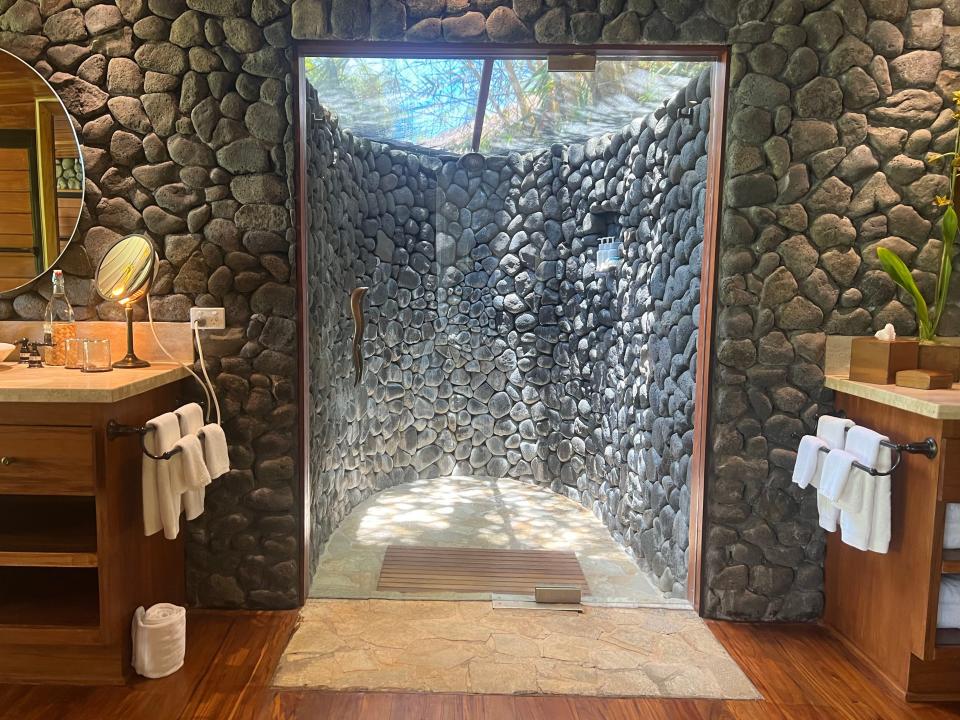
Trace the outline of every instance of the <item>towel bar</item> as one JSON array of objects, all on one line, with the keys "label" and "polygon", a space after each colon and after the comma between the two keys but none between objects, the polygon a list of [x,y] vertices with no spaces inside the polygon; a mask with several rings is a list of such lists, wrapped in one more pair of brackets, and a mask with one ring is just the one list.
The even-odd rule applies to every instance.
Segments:
[{"label": "towel bar", "polygon": [[[144,455],[154,460],[168,460],[175,455],[181,452],[180,448],[175,448],[159,455],[155,455],[146,449],[144,442],[146,434],[155,430],[155,428],[148,426],[135,426],[125,425],[118,423],[114,420],[110,420],[107,424],[106,429],[107,438],[112,440],[118,437],[133,435],[138,435],[140,440],[141,449]],[[196,433],[202,442],[204,435],[202,429]]]},{"label": "towel bar", "polygon": [[[900,444],[889,441],[881,441],[881,445],[892,450],[897,455],[888,471],[882,471],[867,466],[855,461],[851,465],[875,477],[890,475],[898,468],[902,461],[903,453],[922,454],[931,459],[935,458],[938,452],[938,446],[934,438],[929,437],[922,441]],[[821,447],[818,452],[829,453],[829,449]]]}]

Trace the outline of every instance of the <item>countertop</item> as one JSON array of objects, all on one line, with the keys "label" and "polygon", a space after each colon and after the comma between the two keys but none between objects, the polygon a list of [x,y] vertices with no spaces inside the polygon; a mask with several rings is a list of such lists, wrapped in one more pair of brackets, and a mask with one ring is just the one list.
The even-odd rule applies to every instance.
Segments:
[{"label": "countertop", "polygon": [[108,372],[94,373],[84,373],[79,370],[68,370],[62,367],[47,367],[36,369],[14,363],[0,363],[0,402],[103,403],[113,403],[176,381],[187,376],[187,371],[178,365],[170,363],[156,363],[147,368],[129,369],[115,369]]},{"label": "countertop", "polygon": [[952,389],[926,390],[899,387],[895,385],[881,385],[850,380],[846,375],[826,375],[825,387],[853,396],[862,398],[938,420],[960,420],[960,384],[954,384]]}]

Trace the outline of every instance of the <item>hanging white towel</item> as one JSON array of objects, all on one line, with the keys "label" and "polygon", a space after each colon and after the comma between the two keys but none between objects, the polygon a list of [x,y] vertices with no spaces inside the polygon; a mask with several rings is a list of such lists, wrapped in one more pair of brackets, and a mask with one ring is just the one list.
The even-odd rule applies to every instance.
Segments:
[{"label": "hanging white towel", "polygon": [[821,448],[829,449],[827,443],[821,439],[810,435],[804,435],[799,444],[797,456],[792,477],[792,481],[800,487],[805,489],[813,481],[820,463]]},{"label": "hanging white towel", "polygon": [[837,501],[844,492],[848,484],[851,473],[852,464],[857,458],[844,450],[838,449],[831,449],[825,459],[820,480],[819,492],[826,498],[839,507]]},{"label": "hanging white towel", "polygon": [[937,626],[939,628],[960,628],[960,575],[942,575],[940,579],[940,585]]},{"label": "hanging white towel", "polygon": [[948,503],[946,506],[945,517],[944,540],[943,545],[944,549],[960,549],[960,503]]},{"label": "hanging white towel", "polygon": [[[890,530],[890,503],[889,476],[876,476],[855,468],[851,473],[851,481],[862,486],[862,501],[858,510],[841,510],[840,523],[842,538],[844,542],[858,549],[886,553],[889,544]],[[858,426],[851,429],[847,434],[846,450],[865,466],[879,471],[890,470],[891,456],[889,449],[881,447],[880,442],[888,438],[868,428]]]},{"label": "hanging white towel", "polygon": [[204,455],[209,473],[212,479],[218,478],[230,471],[228,447],[223,429],[214,422],[204,426],[201,430],[203,441]]},{"label": "hanging white towel", "polygon": [[167,676],[179,669],[184,663],[186,636],[186,612],[183,607],[162,603],[153,606],[146,610],[141,606],[136,609],[132,623],[132,639],[133,643],[132,664],[137,674],[149,678],[159,678]]},{"label": "hanging white towel", "polygon": [[[173,448],[178,451],[170,460],[171,486],[185,496],[189,494],[201,490],[212,481],[207,468],[201,443],[196,434],[184,436],[178,441]],[[185,506],[187,519],[191,520],[198,516],[203,510],[202,499],[197,515],[191,515],[190,509]]]},{"label": "hanging white towel", "polygon": [[[198,403],[188,403],[174,411],[179,421],[181,437],[196,435],[202,427],[204,422],[203,411]],[[183,496],[183,503],[184,511],[188,520],[193,520],[203,512],[205,497],[204,487],[200,486],[185,492]]]},{"label": "hanging white towel", "polygon": [[[843,449],[845,442],[846,431],[855,425],[851,420],[827,415],[823,415],[818,422],[817,437],[824,441],[832,449]],[[831,501],[818,491],[817,502],[820,527],[831,532],[837,531],[840,511]],[[821,476],[816,474],[810,483],[819,488]]]},{"label": "hanging white towel", "polygon": [[[148,536],[156,533],[163,529],[165,537],[172,539],[176,538],[179,530],[179,518],[181,510],[181,496],[171,485],[169,460],[154,460],[144,455],[142,463],[142,486],[144,525],[144,533]],[[153,429],[144,435],[144,447],[154,455],[159,455],[172,449],[180,438],[179,420],[173,413],[166,413],[147,422],[146,426]]]}]

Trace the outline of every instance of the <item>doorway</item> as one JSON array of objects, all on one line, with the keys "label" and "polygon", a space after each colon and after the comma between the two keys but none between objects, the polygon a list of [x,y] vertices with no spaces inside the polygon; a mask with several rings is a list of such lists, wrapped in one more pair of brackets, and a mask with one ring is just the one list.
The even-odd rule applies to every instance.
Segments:
[{"label": "doorway", "polygon": [[[702,494],[725,73],[721,50],[598,50],[595,70],[557,73],[543,49],[459,47],[456,53],[411,46],[322,44],[301,59],[300,203],[311,210],[301,230],[301,266],[304,270],[302,364],[305,371],[303,448],[310,471],[306,485],[304,586],[324,597],[377,597],[383,562],[392,546],[513,548],[544,551],[570,540],[558,501],[572,520],[587,522],[632,567],[627,585],[637,603],[698,601]],[[534,529],[522,538],[501,529],[519,519]],[[635,92],[641,72],[656,100]],[[590,554],[576,553],[588,585]],[[599,601],[624,599],[611,590]]]}]

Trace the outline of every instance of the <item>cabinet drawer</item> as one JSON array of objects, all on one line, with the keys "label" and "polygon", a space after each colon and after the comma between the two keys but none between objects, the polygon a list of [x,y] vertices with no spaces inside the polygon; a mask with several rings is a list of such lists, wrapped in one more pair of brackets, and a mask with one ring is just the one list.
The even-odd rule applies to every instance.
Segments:
[{"label": "cabinet drawer", "polygon": [[64,495],[93,495],[95,490],[95,446],[92,428],[44,426],[6,426],[0,426],[0,494]]}]

